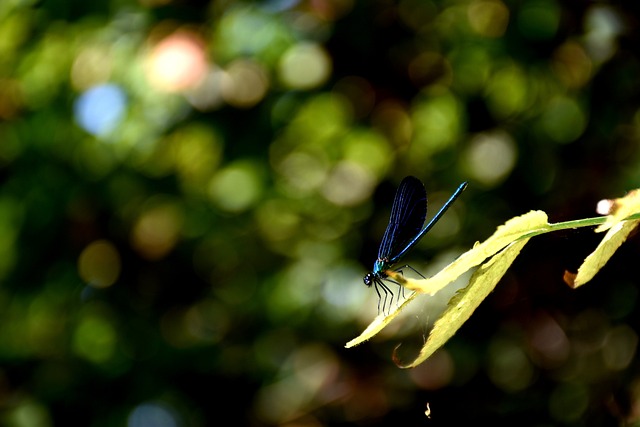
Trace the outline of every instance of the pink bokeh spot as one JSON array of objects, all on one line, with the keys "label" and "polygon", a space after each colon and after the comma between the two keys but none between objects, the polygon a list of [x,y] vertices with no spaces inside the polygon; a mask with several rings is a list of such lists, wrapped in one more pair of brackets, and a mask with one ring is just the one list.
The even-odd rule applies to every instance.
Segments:
[{"label": "pink bokeh spot", "polygon": [[152,85],[161,90],[169,92],[179,92],[194,88],[204,79],[209,68],[203,40],[197,35],[191,32],[180,30],[163,39],[152,48],[148,58],[147,67],[147,75]]}]

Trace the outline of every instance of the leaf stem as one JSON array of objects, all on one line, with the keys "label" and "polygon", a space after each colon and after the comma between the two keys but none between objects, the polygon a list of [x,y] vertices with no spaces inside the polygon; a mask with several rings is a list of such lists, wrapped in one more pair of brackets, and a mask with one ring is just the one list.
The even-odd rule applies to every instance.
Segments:
[{"label": "leaf stem", "polygon": [[[582,227],[597,226],[602,224],[607,220],[607,216],[600,217],[587,218],[555,223],[549,223],[546,227],[535,230],[522,236],[518,240],[528,238],[554,231],[579,228]],[[636,213],[624,219],[629,220],[640,219],[640,213]]]}]

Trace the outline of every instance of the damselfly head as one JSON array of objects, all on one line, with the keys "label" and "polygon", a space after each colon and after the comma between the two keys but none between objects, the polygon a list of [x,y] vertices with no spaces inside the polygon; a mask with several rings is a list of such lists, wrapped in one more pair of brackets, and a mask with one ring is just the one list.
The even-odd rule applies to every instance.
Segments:
[{"label": "damselfly head", "polygon": [[373,274],[371,273],[367,273],[363,278],[364,283],[367,287],[371,287],[374,282],[375,278]]}]

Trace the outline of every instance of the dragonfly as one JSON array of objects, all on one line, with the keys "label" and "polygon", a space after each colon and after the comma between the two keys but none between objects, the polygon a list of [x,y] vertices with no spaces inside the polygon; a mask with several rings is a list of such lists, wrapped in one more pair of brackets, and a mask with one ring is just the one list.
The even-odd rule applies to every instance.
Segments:
[{"label": "dragonfly", "polygon": [[[408,176],[403,179],[398,188],[395,196],[391,211],[390,219],[379,247],[377,259],[374,263],[372,271],[366,274],[363,279],[365,285],[369,287],[373,285],[378,296],[378,310],[380,314],[380,302],[382,301],[383,313],[387,302],[387,298],[390,294],[389,309],[393,302],[393,293],[385,282],[391,282],[401,286],[400,284],[388,277],[385,271],[392,269],[399,261],[439,220],[467,186],[467,182],[463,182],[455,191],[424,228],[427,212],[427,194],[424,186],[418,178],[412,176]],[[394,271],[401,272],[403,268],[409,268],[424,278],[421,274],[408,265],[406,265]]]}]

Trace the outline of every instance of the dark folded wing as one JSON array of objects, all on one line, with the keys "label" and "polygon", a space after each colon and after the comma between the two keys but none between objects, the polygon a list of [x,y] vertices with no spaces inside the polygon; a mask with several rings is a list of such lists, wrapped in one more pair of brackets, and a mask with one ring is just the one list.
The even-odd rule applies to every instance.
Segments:
[{"label": "dark folded wing", "polygon": [[409,176],[403,179],[398,189],[393,204],[390,217],[390,221],[383,237],[378,254],[379,259],[387,260],[391,262],[395,262],[395,257],[404,250],[407,244],[411,242],[414,238],[421,230],[424,224],[427,212],[427,200],[425,188],[421,182],[416,177]]}]

